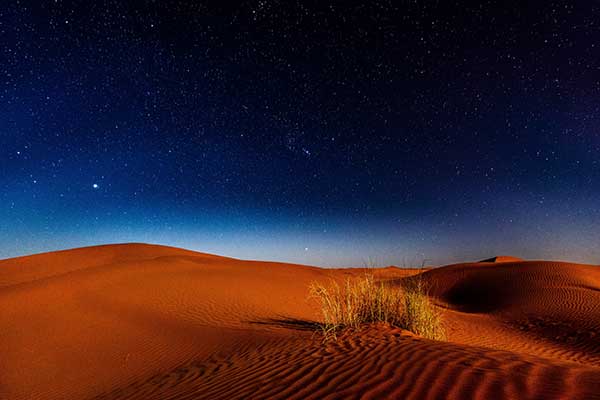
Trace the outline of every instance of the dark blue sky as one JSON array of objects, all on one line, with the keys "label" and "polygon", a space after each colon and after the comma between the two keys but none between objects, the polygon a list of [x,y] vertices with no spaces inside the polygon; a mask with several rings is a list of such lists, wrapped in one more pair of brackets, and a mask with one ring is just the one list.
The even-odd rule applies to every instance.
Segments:
[{"label": "dark blue sky", "polygon": [[456,3],[372,1],[359,6],[343,2],[296,2],[260,0],[229,5],[222,2],[14,1],[3,5],[0,14],[0,257],[103,243],[138,241],[166,244],[237,257],[280,260],[323,265],[361,265],[368,257],[382,264],[419,263],[423,257],[435,264],[489,257],[498,254],[600,263],[600,8],[596,2]]}]

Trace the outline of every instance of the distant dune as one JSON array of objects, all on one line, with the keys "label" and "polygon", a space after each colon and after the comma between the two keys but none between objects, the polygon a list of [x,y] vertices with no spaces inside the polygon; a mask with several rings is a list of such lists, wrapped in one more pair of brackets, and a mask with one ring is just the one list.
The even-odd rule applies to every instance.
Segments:
[{"label": "distant dune", "polygon": [[480,261],[481,263],[490,262],[497,263],[510,262],[514,262],[523,261],[523,260],[517,257],[509,256],[497,256],[495,257]]},{"label": "distant dune", "polygon": [[[556,262],[525,261],[501,256],[481,263],[461,264],[427,270],[421,273],[435,302],[442,307],[448,342],[435,342],[389,326],[372,326],[323,344],[312,325],[320,318],[318,305],[308,297],[308,285],[313,281],[342,278],[363,272],[356,269],[324,269],[298,265],[233,259],[162,246],[126,244],[68,250],[0,261],[0,399],[142,399],[333,399],[362,398],[435,399],[600,399],[600,267]],[[404,279],[412,279],[419,271],[391,267],[377,270],[376,277],[399,283]]]}]

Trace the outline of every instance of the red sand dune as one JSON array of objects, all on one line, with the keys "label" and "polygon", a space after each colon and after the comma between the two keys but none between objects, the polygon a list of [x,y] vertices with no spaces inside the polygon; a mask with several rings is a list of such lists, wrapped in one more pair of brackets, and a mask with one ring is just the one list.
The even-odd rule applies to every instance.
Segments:
[{"label": "red sand dune", "polygon": [[510,256],[497,256],[492,258],[480,261],[480,263],[492,262],[495,263],[511,262],[515,262],[524,261],[521,259],[516,257]]},{"label": "red sand dune", "polygon": [[[600,398],[600,267],[552,262],[525,262],[505,258],[506,262],[462,264],[428,270],[422,273],[436,302],[445,308],[444,319],[449,338],[447,342],[434,342],[388,326],[372,326],[325,344],[313,332],[312,322],[319,319],[318,306],[307,296],[309,282],[361,273],[352,269],[328,270],[298,265],[238,260],[161,246],[130,244],[85,248],[0,261],[0,399],[126,399],[371,398],[582,399]],[[392,280],[408,279],[418,271],[386,268],[376,271],[379,277]]]}]

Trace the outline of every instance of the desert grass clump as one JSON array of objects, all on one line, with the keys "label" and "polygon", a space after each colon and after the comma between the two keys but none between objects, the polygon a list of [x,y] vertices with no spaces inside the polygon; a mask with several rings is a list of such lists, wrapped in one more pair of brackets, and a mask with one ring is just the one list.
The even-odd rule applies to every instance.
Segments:
[{"label": "desert grass clump", "polygon": [[420,277],[416,276],[405,281],[402,286],[402,314],[400,327],[426,338],[437,340],[445,340],[446,337],[441,318],[440,312],[430,299],[426,285]]},{"label": "desert grass clump", "polygon": [[328,286],[317,281],[310,285],[310,295],[320,301],[323,321],[318,324],[326,340],[331,338],[335,338],[337,333],[345,329],[357,329],[365,324],[378,323],[385,323],[405,329],[427,338],[439,340],[443,340],[444,336],[439,312],[429,299],[423,283],[420,279],[412,280],[407,284],[398,286],[384,281],[377,281],[371,272],[359,277],[349,278],[341,283],[333,279]]},{"label": "desert grass clump", "polygon": [[377,282],[372,274],[368,273],[361,277],[355,278],[348,278],[342,283],[332,280],[328,286],[318,282],[311,284],[310,291],[312,296],[320,300],[323,317],[323,321],[320,326],[326,336],[335,336],[336,332],[346,328],[357,328],[364,324],[381,322],[395,325],[400,322],[401,314],[401,292],[392,288],[386,282]]}]

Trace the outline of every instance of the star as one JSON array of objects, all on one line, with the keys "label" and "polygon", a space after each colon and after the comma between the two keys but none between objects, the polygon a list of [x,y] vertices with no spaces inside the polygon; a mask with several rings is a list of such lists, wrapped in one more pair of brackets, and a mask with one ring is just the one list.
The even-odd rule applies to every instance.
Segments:
[{"label": "star", "polygon": [[98,189],[99,187],[99,185],[95,183],[92,185],[93,189]]}]

